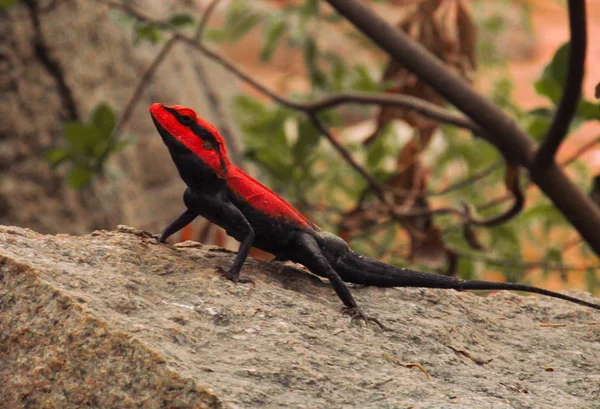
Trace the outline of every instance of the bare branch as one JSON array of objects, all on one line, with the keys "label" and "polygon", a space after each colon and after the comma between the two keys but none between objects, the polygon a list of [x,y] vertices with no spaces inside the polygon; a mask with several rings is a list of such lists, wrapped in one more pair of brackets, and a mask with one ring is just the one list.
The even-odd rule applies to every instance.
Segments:
[{"label": "bare branch", "polygon": [[438,59],[420,45],[410,39],[406,34],[387,23],[359,0],[327,0],[335,9],[395,59],[429,85],[467,115],[490,135],[489,141],[496,146],[507,160],[520,164],[528,169],[533,180],[547,195],[596,252],[600,255],[600,209],[574,184],[566,176],[555,163],[541,169],[534,166],[535,150],[536,146],[534,141],[497,107],[478,94],[472,86],[452,72]]},{"label": "bare branch", "polygon": [[519,214],[524,207],[525,197],[520,185],[519,167],[514,164],[508,163],[506,165],[505,182],[506,187],[512,195],[514,199],[513,205],[505,212],[499,215],[486,220],[478,221],[476,220],[472,222],[476,225],[486,227],[494,227],[506,222]]},{"label": "bare branch", "polygon": [[[216,124],[219,129],[221,134],[225,140],[230,154],[234,163],[241,167],[240,150],[236,139],[227,119],[219,97],[213,86],[208,73],[205,69],[202,61],[198,61],[194,64],[194,68],[204,91],[205,96],[209,103],[208,105],[215,119]],[[196,42],[201,42],[204,30],[212,13],[218,4],[220,0],[212,0],[207,7],[202,16],[194,37]]]},{"label": "bare branch", "polygon": [[219,64],[245,82],[274,101],[289,108],[309,113],[335,107],[344,104],[375,104],[385,106],[395,106],[413,110],[426,117],[445,123],[466,129],[481,137],[486,137],[486,133],[481,128],[464,116],[445,109],[421,99],[404,95],[397,95],[362,93],[342,93],[329,96],[313,102],[296,102],[275,93],[223,57],[210,50],[200,43],[189,37],[177,34],[180,39]]},{"label": "bare branch", "polygon": [[544,138],[535,156],[535,166],[543,169],[552,162],[560,145],[568,132],[569,126],[577,108],[581,95],[582,82],[583,82],[587,35],[586,30],[586,17],[585,0],[568,0],[570,34],[571,36],[569,48],[569,61],[561,100],[548,132]]},{"label": "bare branch", "polygon": [[390,25],[362,2],[358,0],[327,0],[335,9],[395,59],[429,85],[472,119],[482,128],[488,131],[493,137],[490,141],[511,161],[521,164],[529,163],[533,158],[535,144],[521,129],[496,106],[478,94],[470,84],[456,74],[424,47],[409,38],[405,33]]},{"label": "bare branch", "polygon": [[295,108],[309,112],[314,112],[344,104],[374,104],[382,106],[392,106],[410,109],[428,118],[444,123],[468,130],[478,136],[485,137],[485,131],[469,119],[459,114],[440,107],[425,100],[407,95],[349,92],[328,96],[316,101],[307,103],[294,103]]},{"label": "bare branch", "polygon": [[[564,168],[570,165],[584,154],[595,146],[600,144],[600,137],[596,137],[583,145],[572,155],[568,158],[561,162],[560,166]],[[506,195],[493,199],[486,203],[477,206],[477,211],[485,210],[499,205],[506,202],[511,199],[511,195]],[[526,190],[534,186],[535,186],[530,180],[526,186]]]},{"label": "bare branch", "polygon": [[569,165],[595,146],[600,143],[600,137],[596,137],[583,145],[572,155],[561,163],[561,167],[565,167]]},{"label": "bare branch", "polygon": [[207,7],[202,16],[194,37],[196,41],[201,41],[204,30],[211,15],[214,10],[218,4],[220,0],[212,0]]},{"label": "bare branch", "polygon": [[144,14],[129,4],[126,4],[109,0],[98,0],[98,2],[104,4],[110,8],[120,10],[132,16],[138,20],[151,24],[162,29],[169,30],[173,28],[165,22],[161,20],[154,19]]},{"label": "bare branch", "polygon": [[407,211],[405,205],[398,210],[394,204],[389,201],[382,189],[374,178],[359,164],[354,159],[351,155],[333,136],[324,126],[315,113],[309,112],[308,115],[314,125],[328,140],[352,168],[360,174],[367,181],[369,188],[375,193],[378,198],[388,209],[393,218],[397,220],[409,217],[417,217],[435,214],[457,214],[463,218],[466,214],[458,209],[450,207],[441,208],[432,210],[428,209]]},{"label": "bare branch", "polygon": [[156,56],[151,64],[143,75],[127,104],[123,114],[112,135],[104,151],[99,155],[98,164],[101,167],[104,161],[120,137],[125,125],[128,121],[132,113],[148,83],[151,79],[158,66],[162,63],[176,42],[177,41],[175,35],[165,42],[162,48]]},{"label": "bare branch", "polygon": [[382,189],[371,175],[359,164],[354,159],[351,155],[333,136],[320,121],[315,113],[308,113],[309,117],[316,129],[317,129],[323,134],[350,166],[362,176],[367,182],[371,190],[373,190],[381,202],[385,204],[393,211],[393,205],[389,203]]},{"label": "bare branch", "polygon": [[495,163],[479,172],[478,172],[471,176],[458,181],[438,191],[434,192],[430,192],[425,195],[429,196],[440,196],[445,195],[453,191],[469,186],[478,181],[485,178],[504,166],[502,160]]}]

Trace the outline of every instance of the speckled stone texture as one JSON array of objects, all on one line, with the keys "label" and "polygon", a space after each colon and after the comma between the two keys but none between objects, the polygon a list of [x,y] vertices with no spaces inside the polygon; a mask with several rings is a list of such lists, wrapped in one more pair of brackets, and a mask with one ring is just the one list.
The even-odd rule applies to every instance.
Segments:
[{"label": "speckled stone texture", "polygon": [[[328,284],[288,264],[249,261],[241,273],[254,277],[255,285],[230,283],[214,271],[217,266],[229,267],[233,254],[218,248],[187,242],[176,246],[160,245],[146,233],[122,226],[116,231],[100,231],[81,237],[41,235],[26,229],[0,226],[0,408],[11,408],[441,408],[600,408],[600,314],[584,307],[542,297],[528,297],[502,292],[485,297],[445,290],[353,288],[358,301],[368,314],[378,317],[391,329],[385,332],[352,321],[341,313],[341,304]],[[418,369],[405,364],[418,361],[431,375],[430,380]],[[579,297],[594,300],[589,294],[578,293]]]}]

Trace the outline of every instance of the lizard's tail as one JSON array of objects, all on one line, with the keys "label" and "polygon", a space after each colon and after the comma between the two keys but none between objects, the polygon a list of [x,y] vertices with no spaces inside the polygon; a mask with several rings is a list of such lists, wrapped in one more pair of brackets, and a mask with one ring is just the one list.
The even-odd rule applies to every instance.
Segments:
[{"label": "lizard's tail", "polygon": [[475,280],[463,280],[452,277],[421,272],[392,266],[363,256],[349,250],[340,257],[330,259],[330,263],[343,280],[347,282],[382,287],[411,287],[434,288],[465,290],[508,290],[535,293],[564,300],[600,310],[600,305],[595,304],[555,292],[532,286],[510,283]]}]

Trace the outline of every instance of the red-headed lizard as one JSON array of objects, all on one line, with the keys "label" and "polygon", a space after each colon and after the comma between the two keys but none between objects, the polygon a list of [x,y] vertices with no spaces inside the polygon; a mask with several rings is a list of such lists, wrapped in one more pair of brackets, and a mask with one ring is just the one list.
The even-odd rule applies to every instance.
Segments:
[{"label": "red-headed lizard", "polygon": [[242,266],[252,246],[274,254],[278,260],[288,260],[304,265],[314,274],[328,279],[342,302],[355,315],[368,320],[359,308],[345,282],[382,287],[417,287],[465,290],[513,290],[535,293],[561,299],[596,309],[600,306],[566,295],[536,287],[519,284],[460,279],[395,267],[360,255],[351,250],[344,240],[331,233],[322,230],[278,195],[245,173],[229,161],[224,141],[215,127],[197,116],[194,110],[180,106],[166,106],[155,102],[150,108],[152,118],[183,180],[187,186],[183,198],[186,210],[156,236],[161,243],[194,220],[198,216],[202,216],[225,229],[227,233],[241,243],[237,254],[225,277],[237,282]]}]

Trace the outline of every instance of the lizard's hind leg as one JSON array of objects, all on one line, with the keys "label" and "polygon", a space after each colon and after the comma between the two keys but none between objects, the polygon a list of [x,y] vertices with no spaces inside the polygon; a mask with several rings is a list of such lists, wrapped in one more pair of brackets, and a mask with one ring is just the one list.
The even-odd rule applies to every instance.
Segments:
[{"label": "lizard's hind leg", "polygon": [[319,276],[328,278],[335,291],[346,307],[347,310],[353,318],[363,319],[367,322],[374,322],[382,329],[387,329],[379,320],[366,316],[358,306],[349,289],[339,275],[331,266],[323,254],[316,240],[310,234],[303,232],[297,234],[294,261],[304,265],[312,272]]}]

